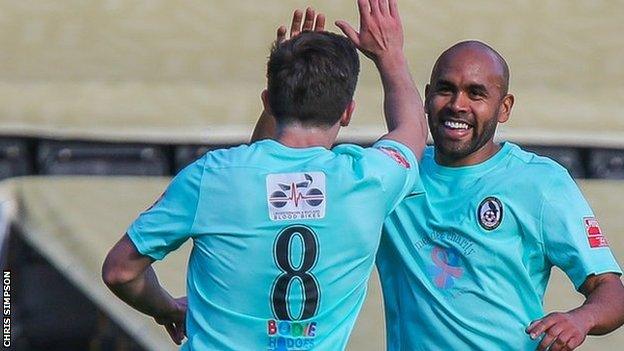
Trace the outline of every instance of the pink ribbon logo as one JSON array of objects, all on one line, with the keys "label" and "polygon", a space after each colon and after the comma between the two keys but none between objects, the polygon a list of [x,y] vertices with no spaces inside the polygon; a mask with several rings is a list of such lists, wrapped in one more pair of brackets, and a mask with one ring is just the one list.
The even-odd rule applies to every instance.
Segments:
[{"label": "pink ribbon logo", "polygon": [[463,273],[463,269],[459,267],[460,261],[460,256],[456,249],[446,249],[435,246],[432,251],[431,258],[436,267],[431,267],[434,277],[433,281],[438,288],[444,288],[444,289],[452,287],[454,280],[453,278],[460,278]]}]

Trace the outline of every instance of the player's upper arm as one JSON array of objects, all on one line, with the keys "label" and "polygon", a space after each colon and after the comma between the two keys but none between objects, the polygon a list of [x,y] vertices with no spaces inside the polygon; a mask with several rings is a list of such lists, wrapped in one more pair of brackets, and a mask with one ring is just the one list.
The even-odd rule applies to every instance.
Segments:
[{"label": "player's upper arm", "polygon": [[602,273],[604,274],[595,275],[593,274],[588,276],[584,282],[578,290],[586,297],[592,294],[593,290],[594,292],[598,286],[605,284],[614,284],[622,291],[621,287],[622,283],[620,279],[620,274],[614,273]]},{"label": "player's upper arm", "polygon": [[126,233],[118,242],[117,242],[109,252],[102,266],[102,278],[108,286],[120,285],[131,281],[140,275],[148,266],[152,264],[154,260],[147,256],[140,254]]},{"label": "player's upper arm", "polygon": [[409,148],[415,156],[417,160],[421,160],[428,136],[428,131],[425,120],[423,118],[420,125],[416,124],[412,124],[399,128],[397,128],[382,136],[379,140],[388,140],[395,141]]},{"label": "player's upper arm", "polygon": [[152,207],[140,214],[127,230],[128,235],[140,253],[157,260],[161,259],[170,252],[176,249],[191,237],[199,200],[206,156],[185,168],[174,178],[163,195]]},{"label": "player's upper arm", "polygon": [[544,241],[546,255],[553,264],[559,267],[567,274],[574,284],[575,288],[579,289],[588,276],[609,272],[622,273],[608,245],[605,234],[602,230],[596,217],[578,187],[567,173],[563,172],[550,174],[552,179],[548,187],[545,191],[540,217],[541,234]]},{"label": "player's upper arm", "polygon": [[420,179],[417,160],[411,149],[405,145],[392,139],[382,139],[373,145],[373,147],[367,151],[373,155],[376,169],[381,180],[385,192],[387,192],[387,213],[391,213],[401,200],[410,193],[423,191],[423,187]]}]

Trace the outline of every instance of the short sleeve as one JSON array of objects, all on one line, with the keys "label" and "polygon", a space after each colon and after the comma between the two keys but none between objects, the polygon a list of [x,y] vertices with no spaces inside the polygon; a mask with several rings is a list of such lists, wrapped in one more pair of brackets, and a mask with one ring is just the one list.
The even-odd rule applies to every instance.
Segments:
[{"label": "short sleeve", "polygon": [[621,270],[608,246],[608,242],[593,212],[576,184],[565,171],[555,176],[548,188],[541,210],[541,230],[547,256],[551,263],[562,269],[569,276],[577,291],[589,275],[613,272],[621,274]]},{"label": "short sleeve", "polygon": [[161,260],[170,252],[178,248],[190,237],[199,199],[200,188],[204,166],[204,159],[202,158],[179,172],[169,185],[161,197],[154,205],[142,213],[128,228],[127,233],[141,254],[149,256],[157,260]]},{"label": "short sleeve", "polygon": [[424,192],[422,183],[420,179],[417,160],[413,152],[406,146],[396,141],[386,139],[382,139],[374,144],[371,152],[375,153],[376,168],[380,171],[380,178],[382,179],[385,191],[389,193],[388,201],[386,206],[387,214],[391,213],[402,200],[407,196],[414,193],[420,193]]}]

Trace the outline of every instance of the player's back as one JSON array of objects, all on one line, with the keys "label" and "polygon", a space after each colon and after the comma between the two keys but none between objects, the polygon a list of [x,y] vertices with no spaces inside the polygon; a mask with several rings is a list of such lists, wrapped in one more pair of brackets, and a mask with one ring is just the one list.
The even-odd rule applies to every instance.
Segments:
[{"label": "player's back", "polygon": [[403,145],[383,140],[376,148],[365,149],[352,145],[339,146],[331,150],[320,147],[292,149],[272,140],[264,140],[251,145],[211,152],[181,172],[171,184],[181,190],[198,188],[198,196],[185,201],[195,215],[188,225],[188,231],[194,242],[189,265],[187,283],[189,306],[187,325],[189,337],[186,347],[195,350],[342,350],[346,345],[348,337],[365,297],[368,278],[374,262],[383,220],[412,186],[418,175],[415,158]]}]

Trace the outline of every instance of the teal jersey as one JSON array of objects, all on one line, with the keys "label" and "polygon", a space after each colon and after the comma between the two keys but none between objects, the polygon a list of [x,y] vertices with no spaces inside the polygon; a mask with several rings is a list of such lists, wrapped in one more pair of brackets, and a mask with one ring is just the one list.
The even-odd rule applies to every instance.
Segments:
[{"label": "teal jersey", "polygon": [[249,145],[210,152],[177,175],[161,198],[152,208],[141,214],[127,231],[140,253],[159,260],[188,239],[194,240],[188,265],[187,280],[188,309],[187,318],[188,339],[183,350],[266,350],[277,351],[314,350],[343,350],[366,295],[368,278],[373,266],[384,220],[406,194],[420,183],[417,162],[412,152],[402,144],[384,139],[368,149],[353,145],[341,145],[330,150],[320,147],[290,148],[269,139]]},{"label": "teal jersey", "polygon": [[384,226],[377,262],[383,289],[386,313],[388,350],[535,350],[539,341],[534,341],[524,332],[531,321],[544,316],[543,299],[552,266],[562,268],[578,290],[588,275],[609,272],[621,273],[591,208],[565,169],[549,159],[523,151],[514,144],[505,143],[493,157],[478,165],[452,168],[436,164],[432,147],[426,149],[421,165],[421,178],[427,193],[410,195],[389,217]]}]

